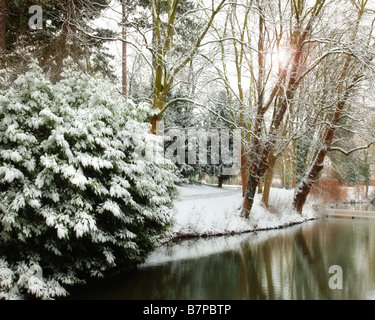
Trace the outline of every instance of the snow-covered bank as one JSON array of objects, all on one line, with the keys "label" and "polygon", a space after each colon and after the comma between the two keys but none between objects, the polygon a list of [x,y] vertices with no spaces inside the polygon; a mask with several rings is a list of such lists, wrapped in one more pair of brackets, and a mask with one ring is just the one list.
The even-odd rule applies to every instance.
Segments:
[{"label": "snow-covered bank", "polygon": [[166,238],[165,242],[174,238],[184,237],[218,235],[240,233],[261,230],[278,228],[294,224],[300,223],[320,217],[321,215],[313,209],[314,204],[310,202],[306,203],[302,216],[293,210],[292,204],[293,194],[293,190],[277,189],[272,189],[270,197],[270,208],[268,209],[261,205],[261,195],[256,195],[255,201],[251,212],[250,219],[246,219],[241,215],[242,193],[240,186],[225,186],[222,188],[206,185],[201,186],[193,185],[183,185],[178,188],[180,195],[179,199],[175,206],[176,208],[174,219],[174,224]]},{"label": "snow-covered bank", "polygon": [[[263,243],[271,239],[282,235],[283,237],[289,235],[296,230],[300,230],[299,226],[295,225],[287,228],[267,230],[267,231],[243,233],[236,235],[232,235],[216,237],[204,237],[189,239],[187,239],[177,244],[159,247],[150,254],[145,263],[139,266],[140,268],[154,266],[174,261],[179,261],[183,260],[196,259],[214,254],[230,251],[241,250],[241,243],[251,244],[251,245]],[[306,222],[302,227],[307,230],[311,227],[310,222]]]}]

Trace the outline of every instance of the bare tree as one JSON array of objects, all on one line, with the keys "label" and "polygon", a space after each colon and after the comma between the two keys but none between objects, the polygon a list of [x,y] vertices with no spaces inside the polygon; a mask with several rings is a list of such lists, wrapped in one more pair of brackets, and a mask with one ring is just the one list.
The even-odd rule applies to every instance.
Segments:
[{"label": "bare tree", "polygon": [[[359,53],[356,54],[355,46],[360,44],[359,35],[360,25],[367,11],[366,7],[368,0],[360,0],[358,1],[351,1],[357,13],[346,49],[342,51],[341,55],[343,56],[341,68],[340,66],[335,88],[336,96],[331,106],[324,105],[326,117],[326,125],[320,129],[320,146],[316,152],[309,167],[300,183],[297,187],[293,204],[296,210],[301,213],[305,202],[313,184],[317,181],[319,175],[323,168],[323,164],[328,152],[333,150],[340,151],[347,155],[353,152],[369,147],[372,142],[362,147],[358,147],[348,151],[333,146],[335,134],[342,118],[346,116],[345,110],[350,102],[350,98],[354,94],[356,89],[363,83],[364,75],[367,69],[366,64],[367,66],[372,58],[369,54],[365,54],[366,58],[359,60]],[[363,51],[360,55],[364,56]]]},{"label": "bare tree", "polygon": [[[237,127],[242,128],[242,172],[244,203],[244,214],[248,218],[252,205],[256,188],[269,167],[274,166],[277,158],[281,153],[281,149],[273,153],[276,148],[288,148],[288,143],[278,144],[280,140],[287,140],[285,130],[289,125],[286,119],[299,84],[297,80],[298,73],[305,61],[304,41],[310,37],[325,2],[317,1],[312,8],[307,7],[306,1],[278,1],[276,5],[274,1],[263,0],[235,2],[227,11],[225,22],[215,28],[220,47],[222,66],[217,68],[219,74],[227,89],[234,97],[239,107],[234,113],[238,116],[238,120],[233,117]],[[272,181],[271,168],[267,180],[267,189]],[[250,87],[246,98],[244,87],[246,81]],[[230,72],[230,65],[234,66],[234,76]],[[235,86],[232,85],[231,77],[236,79]],[[268,193],[263,197],[267,202]],[[284,57],[282,57],[282,47],[284,47]],[[289,140],[294,135],[289,133]]]},{"label": "bare tree", "polygon": [[[265,88],[257,90],[259,94],[255,114],[255,123],[253,126],[253,132],[254,136],[250,144],[248,179],[243,208],[245,217],[249,216],[253,204],[255,192],[260,178],[264,176],[269,164],[269,159],[273,149],[276,145],[283,120],[290,103],[293,99],[299,85],[299,72],[303,64],[304,48],[305,41],[309,39],[312,35],[314,26],[318,23],[319,17],[322,11],[325,1],[316,1],[314,5],[308,8],[304,1],[292,2],[291,9],[291,18],[289,27],[290,33],[288,47],[294,50],[289,60],[280,70],[277,82],[269,92],[266,97],[264,96]],[[263,50],[264,40],[267,35],[262,27],[263,19],[261,14],[259,20],[259,35],[258,50],[259,80],[261,81],[264,76],[262,70],[264,61],[261,55]],[[265,130],[265,114],[273,104],[273,110],[271,119],[268,123],[268,129]],[[263,142],[260,137],[264,129],[264,135]],[[275,103],[277,96],[280,99],[278,103]]]}]

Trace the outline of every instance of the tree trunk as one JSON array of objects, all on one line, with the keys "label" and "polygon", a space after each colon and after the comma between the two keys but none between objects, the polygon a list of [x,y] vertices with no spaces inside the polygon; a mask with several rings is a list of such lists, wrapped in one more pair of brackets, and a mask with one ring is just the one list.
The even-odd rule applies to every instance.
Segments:
[{"label": "tree trunk", "polygon": [[7,50],[6,49],[6,5],[6,0],[0,0],[0,52],[1,52],[0,56],[2,57],[3,55],[3,51]]},{"label": "tree trunk", "polygon": [[127,45],[126,41],[127,37],[127,25],[126,27],[127,19],[127,9],[126,4],[127,0],[122,0],[122,25],[123,23],[122,30],[122,39],[123,37],[122,46],[122,93],[125,97],[127,94]]},{"label": "tree trunk", "polygon": [[246,155],[244,145],[243,147],[244,142],[242,142],[241,149],[241,172],[242,190],[242,196],[244,197],[246,192],[247,182],[247,172],[248,168],[247,157]]},{"label": "tree trunk", "polygon": [[152,116],[150,117],[150,121],[152,128],[151,133],[155,135],[159,135],[160,133],[160,128],[159,128],[161,117],[160,115],[155,115],[157,116]]},{"label": "tree trunk", "polygon": [[291,184],[292,183],[291,187],[293,190],[296,186],[296,172],[294,169],[292,172],[292,180]]},{"label": "tree trunk", "polygon": [[221,188],[222,188],[224,179],[221,175],[221,177],[218,177],[218,187]]},{"label": "tree trunk", "polygon": [[370,169],[370,164],[368,162],[368,149],[365,154],[365,163],[366,167],[365,172],[365,187],[366,185],[365,192],[365,199],[368,199],[369,195],[369,191],[370,177],[371,172]]},{"label": "tree trunk", "polygon": [[[306,179],[302,180],[297,188],[297,190],[293,200],[293,206],[298,213],[302,214],[302,210],[308,196],[314,183],[318,178],[319,174],[323,168],[324,159],[327,153],[327,149],[325,148],[319,152],[309,173]],[[329,143],[330,138],[327,138],[329,135],[327,134],[326,138],[326,143]],[[332,139],[333,137],[333,130],[329,130],[332,131]]]},{"label": "tree trunk", "polygon": [[[253,205],[255,195],[257,187],[261,177],[259,174],[259,157],[260,149],[258,137],[254,137],[250,154],[249,164],[247,172],[246,189],[244,200],[243,211],[245,217],[248,218],[250,214],[251,209]],[[257,128],[257,125],[254,127]]]},{"label": "tree trunk", "polygon": [[62,30],[59,41],[58,40],[59,49],[58,49],[60,53],[58,55],[56,60],[56,64],[57,64],[55,73],[54,77],[54,81],[57,82],[60,78],[60,74],[62,73],[63,69],[64,60],[67,56],[68,52],[67,47],[68,25],[68,23],[64,22],[62,28]]},{"label": "tree trunk", "polygon": [[58,40],[58,54],[56,60],[56,68],[55,73],[53,77],[53,81],[56,82],[60,80],[60,76],[63,70],[64,59],[69,55],[68,44],[68,38],[70,30],[70,26],[69,25],[71,21],[72,15],[74,8],[72,3],[70,0],[66,0],[65,3],[66,10],[64,13],[61,29],[61,33]]},{"label": "tree trunk", "polygon": [[251,209],[253,205],[257,186],[259,181],[259,178],[255,176],[250,175],[247,181],[248,181],[244,200],[243,209],[244,214],[245,218],[249,218]]},{"label": "tree trunk", "polygon": [[289,190],[290,189],[292,188],[292,174],[291,159],[289,155],[287,153],[284,157],[285,165],[285,171],[284,169],[285,177],[285,188]]},{"label": "tree trunk", "polygon": [[273,155],[271,155],[269,161],[268,168],[265,177],[265,182],[263,190],[262,202],[263,202],[268,209],[269,206],[269,201],[270,191],[272,184],[274,172],[274,169],[277,157]]}]

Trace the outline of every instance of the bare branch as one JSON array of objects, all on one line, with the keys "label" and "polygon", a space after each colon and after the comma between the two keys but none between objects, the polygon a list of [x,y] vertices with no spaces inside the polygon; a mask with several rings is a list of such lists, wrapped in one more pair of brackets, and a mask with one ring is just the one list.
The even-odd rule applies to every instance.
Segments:
[{"label": "bare branch", "polygon": [[346,156],[348,156],[352,153],[353,153],[357,151],[368,149],[369,147],[375,143],[375,141],[374,141],[372,142],[371,142],[367,145],[359,147],[354,148],[348,151],[346,151],[339,147],[328,147],[328,151],[336,151],[340,152]]}]

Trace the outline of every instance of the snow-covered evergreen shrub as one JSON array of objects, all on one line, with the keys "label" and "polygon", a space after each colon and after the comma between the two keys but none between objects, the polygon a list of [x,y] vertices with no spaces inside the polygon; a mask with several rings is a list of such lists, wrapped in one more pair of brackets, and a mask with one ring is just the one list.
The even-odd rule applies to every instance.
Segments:
[{"label": "snow-covered evergreen shrub", "polygon": [[[147,108],[127,102],[100,79],[94,79],[70,70],[60,82],[54,85],[47,81],[38,67],[33,66],[31,71],[18,79],[10,90],[0,93],[0,292],[0,298],[26,298],[30,295],[40,298],[52,298],[66,293],[64,286],[78,282],[78,277],[100,276],[115,267],[128,268],[142,262],[153,247],[157,238],[165,231],[170,222],[173,198],[176,194],[174,184],[175,180],[172,165],[163,158],[159,138],[149,133],[149,125],[141,122],[147,116]],[[37,270],[42,270],[36,277]]]}]

